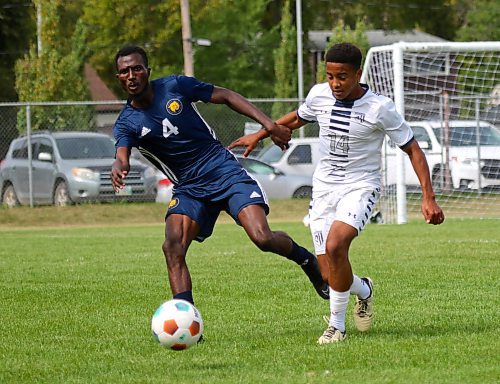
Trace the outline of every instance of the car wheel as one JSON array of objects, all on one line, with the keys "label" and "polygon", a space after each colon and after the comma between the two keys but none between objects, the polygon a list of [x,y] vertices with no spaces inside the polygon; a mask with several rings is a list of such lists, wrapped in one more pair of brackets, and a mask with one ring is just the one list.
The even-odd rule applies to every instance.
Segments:
[{"label": "car wheel", "polygon": [[12,208],[20,204],[19,203],[19,202],[15,191],[13,186],[14,185],[8,184],[4,190],[2,197],[2,203],[9,208]]},{"label": "car wheel", "polygon": [[295,198],[311,198],[312,194],[312,187],[308,186],[303,186],[301,187],[300,187],[294,192],[292,197]]},{"label": "car wheel", "polygon": [[72,200],[71,200],[66,182],[62,181],[60,181],[56,186],[55,190],[54,191],[54,205],[57,206],[66,206],[72,204]]}]

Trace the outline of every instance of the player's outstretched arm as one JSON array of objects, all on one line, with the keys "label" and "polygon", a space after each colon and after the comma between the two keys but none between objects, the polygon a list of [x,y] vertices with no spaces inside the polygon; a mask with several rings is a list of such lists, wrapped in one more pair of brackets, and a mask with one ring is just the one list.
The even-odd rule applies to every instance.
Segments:
[{"label": "player's outstretched arm", "polygon": [[403,150],[408,154],[413,168],[419,180],[422,191],[422,203],[421,207],[422,213],[427,223],[436,225],[441,224],[444,220],[444,213],[435,200],[435,195],[432,186],[428,164],[424,154],[416,140],[412,140]]},{"label": "player's outstretched arm", "polygon": [[[241,137],[236,140],[228,146],[228,150],[237,147],[245,147],[246,149],[243,156],[246,157],[254,150],[257,145],[259,141],[270,136],[266,130],[261,130],[261,131]],[[306,124],[306,122],[300,120],[296,111],[293,111],[279,118],[276,122],[279,126],[284,126],[292,130],[296,129]]]},{"label": "player's outstretched arm", "polygon": [[288,148],[288,143],[291,138],[291,131],[285,126],[277,124],[269,117],[261,111],[240,94],[231,90],[219,87],[214,87],[214,88],[210,102],[218,104],[225,104],[232,109],[237,112],[251,118],[260,123],[269,134],[274,143],[283,149]]},{"label": "player's outstretched arm", "polygon": [[245,152],[243,153],[243,157],[247,157],[257,146],[260,141],[265,138],[270,136],[266,130],[262,129],[255,133],[249,134],[239,138],[232,142],[228,147],[229,151],[230,150],[236,147],[245,147]]},{"label": "player's outstretched arm", "polygon": [[284,115],[278,119],[276,120],[276,124],[283,125],[287,127],[293,131],[294,130],[300,127],[305,125],[307,122],[304,121],[299,118],[297,111],[293,111]]},{"label": "player's outstretched arm", "polygon": [[124,147],[118,147],[116,153],[116,158],[112,166],[111,179],[113,187],[115,192],[119,192],[125,185],[123,180],[127,175],[130,169],[129,161],[131,150],[130,152],[130,148]]}]

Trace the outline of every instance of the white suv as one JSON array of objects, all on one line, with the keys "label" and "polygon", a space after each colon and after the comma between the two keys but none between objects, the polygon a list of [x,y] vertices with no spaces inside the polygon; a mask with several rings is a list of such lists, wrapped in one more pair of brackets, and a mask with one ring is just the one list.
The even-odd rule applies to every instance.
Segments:
[{"label": "white suv", "polygon": [[[493,125],[487,122],[471,120],[453,120],[448,122],[448,145],[444,145],[446,129],[441,121],[427,121],[409,122],[414,132],[415,138],[419,143],[425,153],[431,173],[434,188],[439,191],[445,187],[457,189],[491,189],[500,187],[500,131]],[[387,166],[383,175],[383,181],[385,185],[390,186],[396,184],[396,163],[395,158],[397,149],[388,139],[383,158]],[[406,186],[418,186],[419,182],[411,166],[409,158],[405,155],[405,172]],[[449,172],[444,171],[449,168]]]},{"label": "white suv", "polygon": [[288,175],[304,175],[312,177],[317,164],[319,160],[319,138],[294,138],[289,141],[289,149],[283,151],[277,146],[272,143],[269,144],[255,157],[259,160],[273,166]]}]

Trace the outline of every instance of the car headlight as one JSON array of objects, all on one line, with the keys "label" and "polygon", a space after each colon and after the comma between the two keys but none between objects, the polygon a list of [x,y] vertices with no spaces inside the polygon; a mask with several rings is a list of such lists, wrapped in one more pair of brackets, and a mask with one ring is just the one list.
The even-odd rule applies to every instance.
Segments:
[{"label": "car headlight", "polygon": [[94,172],[93,170],[86,168],[72,168],[72,173],[75,178],[83,179],[84,180],[99,181],[100,177],[100,176],[99,172]]}]

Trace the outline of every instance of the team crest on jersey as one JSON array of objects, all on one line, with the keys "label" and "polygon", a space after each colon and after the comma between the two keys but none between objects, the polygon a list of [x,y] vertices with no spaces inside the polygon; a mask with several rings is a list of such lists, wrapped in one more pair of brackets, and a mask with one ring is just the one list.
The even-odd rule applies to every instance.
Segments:
[{"label": "team crest on jersey", "polygon": [[172,99],[168,101],[166,105],[166,108],[169,113],[173,115],[177,115],[181,113],[183,108],[182,102],[178,99]]},{"label": "team crest on jersey", "polygon": [[365,121],[365,113],[358,112],[354,112],[354,119],[358,120],[361,124],[362,123]]},{"label": "team crest on jersey", "polygon": [[168,209],[174,208],[179,205],[179,199],[177,198],[175,198],[171,200],[168,205]]}]

